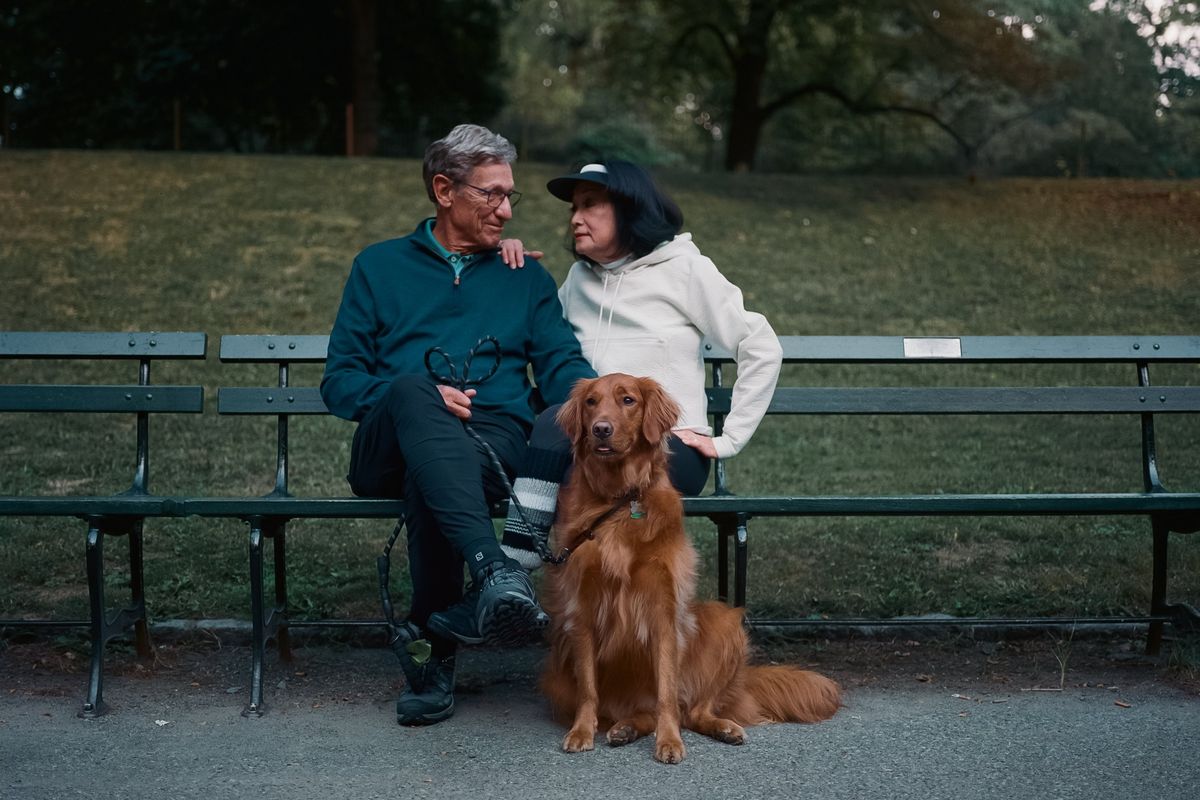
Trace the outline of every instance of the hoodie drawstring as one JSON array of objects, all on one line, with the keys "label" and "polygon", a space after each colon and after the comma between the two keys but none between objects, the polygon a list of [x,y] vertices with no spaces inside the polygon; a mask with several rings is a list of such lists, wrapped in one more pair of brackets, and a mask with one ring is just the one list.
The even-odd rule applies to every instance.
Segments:
[{"label": "hoodie drawstring", "polygon": [[[598,368],[598,359],[606,355],[608,347],[611,342],[611,333],[615,308],[624,276],[624,272],[618,272],[613,295],[609,310],[607,327],[602,337],[600,332],[604,325],[604,318],[605,302],[607,298],[607,289],[609,281],[609,273],[605,271],[597,325],[597,339],[593,347],[593,352],[590,360],[593,366]],[[603,351],[600,350],[601,337],[603,338],[604,347]]]}]

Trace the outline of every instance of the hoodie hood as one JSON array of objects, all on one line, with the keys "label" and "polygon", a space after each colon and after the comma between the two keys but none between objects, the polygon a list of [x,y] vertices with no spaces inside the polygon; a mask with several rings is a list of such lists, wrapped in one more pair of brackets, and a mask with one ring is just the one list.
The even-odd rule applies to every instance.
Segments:
[{"label": "hoodie hood", "polygon": [[645,255],[615,267],[607,268],[603,266],[586,260],[581,262],[589,269],[598,275],[608,274],[615,276],[658,265],[676,258],[685,257],[689,258],[702,256],[692,241],[691,232],[679,233],[671,240],[663,243]]}]

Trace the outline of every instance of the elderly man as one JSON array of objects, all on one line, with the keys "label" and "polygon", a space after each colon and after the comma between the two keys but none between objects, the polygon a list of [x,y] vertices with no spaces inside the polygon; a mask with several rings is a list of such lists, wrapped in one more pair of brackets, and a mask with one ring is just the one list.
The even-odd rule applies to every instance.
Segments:
[{"label": "elderly man", "polygon": [[[478,125],[461,125],[427,148],[423,168],[425,185],[436,212],[407,236],[370,245],[355,258],[331,334],[321,392],[332,413],[356,422],[348,480],[356,495],[404,498],[413,599],[396,648],[408,683],[396,706],[400,724],[430,724],[453,714],[454,660],[458,643],[505,643],[535,633],[547,623],[526,573],[500,549],[489,515],[489,502],[504,496],[503,483],[482,447],[464,430],[463,420],[490,445],[510,476],[521,466],[533,417],[529,368],[545,400],[560,403],[577,379],[594,375],[562,314],[553,279],[541,267],[511,270],[502,262],[497,244],[518,200],[510,164],[517,156],[510,142]],[[488,335],[499,341],[499,366],[489,380],[465,391],[435,381],[426,368],[428,350],[437,346],[443,352],[430,360],[439,371],[462,370],[471,350]],[[475,356],[471,376],[487,371],[494,359],[486,348]],[[464,596],[462,567],[465,561],[473,583]]]}]

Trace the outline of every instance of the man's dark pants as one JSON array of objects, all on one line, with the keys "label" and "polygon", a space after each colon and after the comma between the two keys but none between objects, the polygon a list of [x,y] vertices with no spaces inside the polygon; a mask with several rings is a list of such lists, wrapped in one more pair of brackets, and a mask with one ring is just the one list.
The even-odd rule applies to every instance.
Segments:
[{"label": "man's dark pants", "polygon": [[[505,560],[492,527],[488,505],[506,495],[504,485],[481,446],[465,431],[462,422],[449,412],[435,384],[427,376],[403,375],[394,379],[385,397],[361,421],[355,433],[348,478],[353,491],[358,496],[400,498],[406,501],[409,568],[414,592],[409,617],[423,628],[430,613],[448,608],[462,598],[464,559],[474,575],[491,562]],[[469,424],[495,451],[509,476],[513,476],[526,448],[527,432],[514,420],[473,407]]]}]

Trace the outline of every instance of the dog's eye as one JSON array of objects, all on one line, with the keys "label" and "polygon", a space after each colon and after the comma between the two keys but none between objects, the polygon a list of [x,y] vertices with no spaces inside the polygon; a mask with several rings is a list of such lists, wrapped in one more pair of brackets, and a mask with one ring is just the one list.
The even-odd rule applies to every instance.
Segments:
[{"label": "dog's eye", "polygon": [[622,402],[627,406],[632,405],[637,401],[631,396],[627,395],[623,397]]},{"label": "dog's eye", "polygon": [[595,397],[587,397],[584,403],[588,406],[595,406],[598,402]]}]

